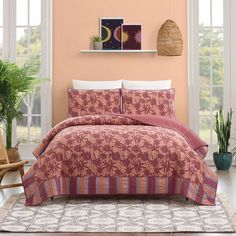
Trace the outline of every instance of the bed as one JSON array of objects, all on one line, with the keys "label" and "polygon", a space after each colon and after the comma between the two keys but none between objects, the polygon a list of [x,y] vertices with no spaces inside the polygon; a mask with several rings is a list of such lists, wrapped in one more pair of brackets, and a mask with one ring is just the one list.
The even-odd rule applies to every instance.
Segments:
[{"label": "bed", "polygon": [[[168,102],[168,109],[158,105],[160,114],[152,114],[152,108],[146,103],[142,101],[143,107],[131,103],[136,99],[131,100],[127,98],[127,91],[112,91],[98,92],[94,97],[94,91],[87,92],[85,97],[82,91],[69,90],[69,97],[83,96],[84,105],[77,97],[75,102],[71,99],[69,106],[70,118],[56,125],[43,139],[33,152],[37,160],[23,178],[23,182],[26,198],[26,204],[31,206],[38,205],[49,198],[57,196],[87,196],[120,195],[180,195],[203,205],[214,205],[215,201],[217,185],[217,177],[203,160],[207,153],[207,144],[200,139],[195,133],[173,117],[173,110]],[[120,96],[123,97],[122,109],[127,111],[117,115],[120,106]],[[96,114],[99,109],[103,109],[103,114]],[[99,96],[103,96],[102,102],[98,102]],[[168,99],[172,96],[169,90],[167,94]],[[152,106],[158,103],[151,100]],[[135,106],[136,113],[130,107]],[[92,100],[93,106],[87,105]],[[159,99],[164,97],[158,95]]]}]

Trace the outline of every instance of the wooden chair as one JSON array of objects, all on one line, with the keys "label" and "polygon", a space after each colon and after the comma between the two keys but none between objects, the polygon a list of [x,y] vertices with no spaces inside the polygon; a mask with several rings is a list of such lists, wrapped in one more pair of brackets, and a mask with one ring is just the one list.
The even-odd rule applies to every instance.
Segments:
[{"label": "wooden chair", "polygon": [[[24,185],[22,183],[18,183],[5,185],[1,185],[1,183],[5,174],[9,171],[13,169],[18,169],[20,173],[21,179],[21,181],[24,174],[24,165],[28,163],[28,161],[22,161],[24,160],[14,163],[10,163],[8,157],[7,153],[3,140],[1,130],[0,133],[0,189],[10,188],[22,186]],[[1,164],[1,163],[5,163],[6,164]]]}]

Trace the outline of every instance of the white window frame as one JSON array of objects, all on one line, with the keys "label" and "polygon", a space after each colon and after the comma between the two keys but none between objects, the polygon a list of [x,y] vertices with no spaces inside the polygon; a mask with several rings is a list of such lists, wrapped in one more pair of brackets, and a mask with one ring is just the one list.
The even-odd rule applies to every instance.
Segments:
[{"label": "white window frame", "polygon": [[[198,42],[199,36],[199,0],[188,0],[188,72],[189,94],[189,125],[197,134],[199,131],[199,90],[200,85],[199,82],[199,46]],[[224,103],[223,105],[226,112],[232,107],[236,114],[236,94],[233,88],[236,88],[236,83],[235,79],[236,73],[236,45],[232,42],[235,42],[236,38],[236,29],[232,26],[231,22],[236,22],[236,0],[224,0],[224,96]],[[212,153],[217,150],[217,145],[209,146],[209,150],[208,155],[206,159],[209,164],[213,164],[212,159]],[[233,119],[232,135],[236,135],[236,124],[235,113]]]},{"label": "white window frame", "polygon": [[[51,57],[52,53],[51,51],[52,39],[51,35],[52,29],[51,21],[52,23],[52,0],[42,0],[41,11],[41,65],[40,74],[42,78],[48,78],[41,83],[41,133],[43,137],[49,130],[52,126],[52,89],[51,80],[52,76],[51,73],[52,69],[51,62]],[[3,10],[9,14],[4,14],[3,23],[3,41],[4,47],[3,56],[10,61],[14,62],[16,58],[16,0],[3,0]],[[19,149],[22,158],[29,160],[33,160],[34,158],[32,152],[37,144],[20,144]],[[13,135],[12,133],[13,146],[16,142],[16,120],[13,123]]]},{"label": "white window frame", "polygon": [[229,34],[230,42],[230,60],[229,64],[231,65],[229,71],[230,69],[231,80],[230,84],[231,92],[231,106],[234,112],[233,117],[232,129],[232,133],[236,138],[236,94],[235,90],[236,86],[236,43],[236,29],[235,25],[236,19],[236,2],[235,0],[231,0],[230,3],[229,10],[228,14],[230,14],[230,27],[229,25],[230,31],[230,36]]}]

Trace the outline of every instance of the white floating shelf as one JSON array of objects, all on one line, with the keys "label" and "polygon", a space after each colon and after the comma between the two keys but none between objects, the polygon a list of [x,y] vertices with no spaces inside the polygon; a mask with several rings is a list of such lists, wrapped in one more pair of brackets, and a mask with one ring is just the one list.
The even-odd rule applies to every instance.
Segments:
[{"label": "white floating shelf", "polygon": [[80,50],[81,53],[157,53],[157,50]]}]

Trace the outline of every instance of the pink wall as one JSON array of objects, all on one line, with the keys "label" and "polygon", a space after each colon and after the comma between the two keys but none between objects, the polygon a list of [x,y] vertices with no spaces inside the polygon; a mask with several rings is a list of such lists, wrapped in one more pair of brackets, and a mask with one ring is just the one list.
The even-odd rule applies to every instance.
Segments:
[{"label": "pink wall", "polygon": [[[107,0],[55,0],[53,4],[53,123],[54,125],[67,117],[67,88],[71,86],[72,79],[91,80],[117,80],[121,79],[134,80],[156,80],[171,79],[176,90],[176,108],[177,118],[187,123],[188,119],[187,60],[187,0],[121,0],[117,1]],[[151,54],[81,54],[80,49],[89,49],[92,36],[98,35],[99,31],[99,17],[119,17],[124,16],[126,22],[133,23],[141,23],[143,26],[143,49],[155,49],[155,44],[158,30],[165,20],[170,18],[176,21],[182,31],[184,40],[184,52],[182,57],[162,57]]]}]

